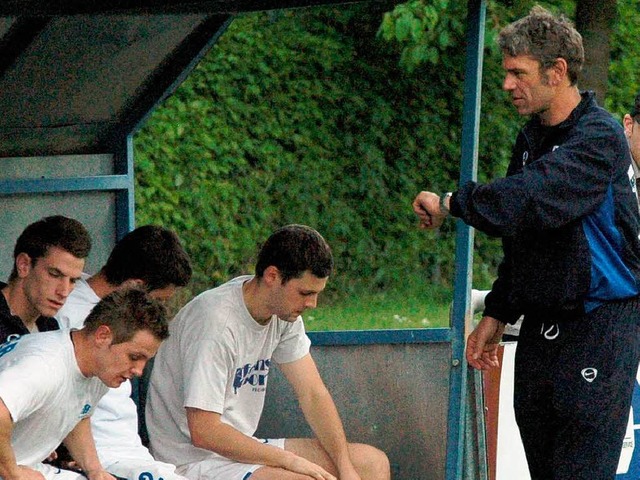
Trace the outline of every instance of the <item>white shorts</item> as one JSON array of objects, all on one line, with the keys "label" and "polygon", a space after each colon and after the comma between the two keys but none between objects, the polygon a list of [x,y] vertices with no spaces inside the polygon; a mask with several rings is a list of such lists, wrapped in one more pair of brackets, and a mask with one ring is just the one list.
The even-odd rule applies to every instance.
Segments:
[{"label": "white shorts", "polygon": [[130,480],[186,480],[184,477],[176,473],[176,469],[173,465],[155,460],[149,461],[145,459],[122,459],[118,461],[105,466],[106,470],[113,475]]},{"label": "white shorts", "polygon": [[85,476],[80,473],[74,471],[61,469],[53,466],[49,464],[39,463],[32,467],[29,467],[39,472],[43,475],[46,480],[87,480]]},{"label": "white shorts", "polygon": [[[208,459],[179,466],[176,470],[179,474],[191,480],[246,480],[250,478],[251,474],[265,465],[240,463],[220,456],[216,456]],[[279,439],[256,439],[256,440],[284,449],[285,441],[284,437]]]}]

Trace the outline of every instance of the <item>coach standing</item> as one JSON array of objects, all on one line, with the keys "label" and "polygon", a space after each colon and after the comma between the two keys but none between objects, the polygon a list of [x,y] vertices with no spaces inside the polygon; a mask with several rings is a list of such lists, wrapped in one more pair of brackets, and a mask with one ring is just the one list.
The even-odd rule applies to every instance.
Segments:
[{"label": "coach standing", "polygon": [[581,37],[570,22],[535,6],[528,16],[505,27],[499,37],[505,75],[503,86],[519,114],[531,117],[517,137],[506,178],[486,184],[468,182],[459,191],[441,196],[431,192],[420,192],[412,205],[424,228],[438,228],[449,213],[481,231],[502,238],[504,256],[480,323],[468,338],[466,355],[469,365],[482,370],[497,366],[497,348],[505,325],[524,315],[516,354],[514,406],[532,480],[597,480],[614,478],[624,436],[640,352],[640,254],[638,209],[632,187],[629,149],[622,129],[612,116],[597,105],[593,93],[578,91],[577,78],[585,57]]}]

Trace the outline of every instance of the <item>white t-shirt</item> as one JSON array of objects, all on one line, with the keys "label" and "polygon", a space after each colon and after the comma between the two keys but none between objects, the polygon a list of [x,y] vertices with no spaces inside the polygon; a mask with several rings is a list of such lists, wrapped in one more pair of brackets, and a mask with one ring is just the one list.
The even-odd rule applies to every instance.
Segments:
[{"label": "white t-shirt", "polygon": [[77,363],[69,330],[59,330],[23,336],[0,347],[0,396],[10,413],[14,423],[11,441],[18,464],[34,467],[52,453],[80,420],[90,415],[101,397],[105,394],[108,388],[96,377],[87,378],[81,372]]},{"label": "white t-shirt", "polygon": [[90,286],[87,281],[90,276],[84,272],[81,277],[77,282],[74,288],[62,307],[57,313],[55,317],[59,324],[61,329],[79,329],[83,328],[85,319],[94,307],[101,300]]},{"label": "white t-shirt", "polygon": [[170,324],[170,335],[160,348],[155,361],[148,393],[146,418],[152,452],[158,459],[178,465],[204,460],[217,455],[211,451],[194,447],[190,442],[185,406],[221,413],[221,420],[248,436],[252,436],[256,430],[263,408],[269,370],[272,361],[286,363],[298,360],[309,353],[310,342],[305,333],[302,317],[293,322],[283,321],[274,316],[267,325],[260,325],[249,314],[243,299],[242,286],[252,276],[242,276],[199,295],[186,305]]},{"label": "white t-shirt", "polygon": [[[108,470],[112,464],[125,459],[145,460],[151,462],[155,461],[148,450],[142,443],[138,433],[138,424],[137,407],[131,396],[131,382],[127,380],[117,388],[111,388],[98,404],[91,419],[92,430],[101,464]],[[95,292],[87,282],[89,275],[83,274],[63,306],[55,317],[63,328],[83,328],[85,319],[100,299]]]}]

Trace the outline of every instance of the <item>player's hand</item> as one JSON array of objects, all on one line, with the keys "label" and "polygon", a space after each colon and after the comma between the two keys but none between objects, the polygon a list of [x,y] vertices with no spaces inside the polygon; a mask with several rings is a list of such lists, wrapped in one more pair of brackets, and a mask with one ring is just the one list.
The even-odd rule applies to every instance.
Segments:
[{"label": "player's hand", "polygon": [[58,462],[58,466],[63,469],[83,473],[83,471],[79,464],[74,460],[64,460]]},{"label": "player's hand", "polygon": [[95,469],[84,471],[84,475],[90,480],[117,480],[112,475],[102,468],[97,468]]},{"label": "player's hand", "polygon": [[354,468],[352,468],[347,472],[340,471],[338,479],[342,480],[362,480],[358,473],[356,472]]},{"label": "player's hand", "polygon": [[431,192],[421,191],[415,198],[412,205],[414,211],[419,218],[420,222],[420,228],[427,229],[435,229],[441,226],[447,215],[442,212],[439,205],[440,197],[436,194]]},{"label": "player's hand", "polygon": [[336,477],[331,474],[318,465],[300,456],[294,455],[287,463],[284,468],[287,470],[308,476],[313,479],[318,480],[337,480]]},{"label": "player's hand", "polygon": [[44,475],[40,472],[31,468],[22,465],[18,465],[13,475],[9,476],[7,474],[6,480],[45,480]]},{"label": "player's hand", "polygon": [[485,316],[480,322],[469,336],[467,340],[466,356],[468,364],[479,370],[486,370],[499,367],[498,353],[498,347],[504,331],[505,325],[493,317]]},{"label": "player's hand", "polygon": [[52,462],[56,460],[57,460],[58,456],[57,452],[54,450],[53,452],[49,454],[49,455],[45,460],[45,462]]}]

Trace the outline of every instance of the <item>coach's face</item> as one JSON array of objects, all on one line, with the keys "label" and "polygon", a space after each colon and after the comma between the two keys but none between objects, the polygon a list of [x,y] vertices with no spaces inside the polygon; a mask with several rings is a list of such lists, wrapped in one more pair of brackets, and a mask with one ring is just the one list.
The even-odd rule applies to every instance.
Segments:
[{"label": "coach's face", "polygon": [[529,115],[538,114],[544,119],[552,105],[555,93],[553,85],[556,81],[555,77],[551,79],[554,69],[548,69],[544,72],[541,71],[540,62],[527,55],[510,56],[505,54],[503,58],[503,66],[505,73],[503,89],[510,94],[512,103],[520,115]]},{"label": "coach's face", "polygon": [[[116,344],[112,344],[110,340],[101,344],[97,351],[96,376],[106,385],[112,388],[117,388],[125,381],[137,376],[141,376],[147,362],[156,354],[161,342],[157,337],[147,330],[138,330],[129,341]],[[109,327],[103,325],[98,328],[110,330]],[[105,334],[105,332],[97,332],[97,334]],[[106,335],[112,335],[109,331]]]}]

